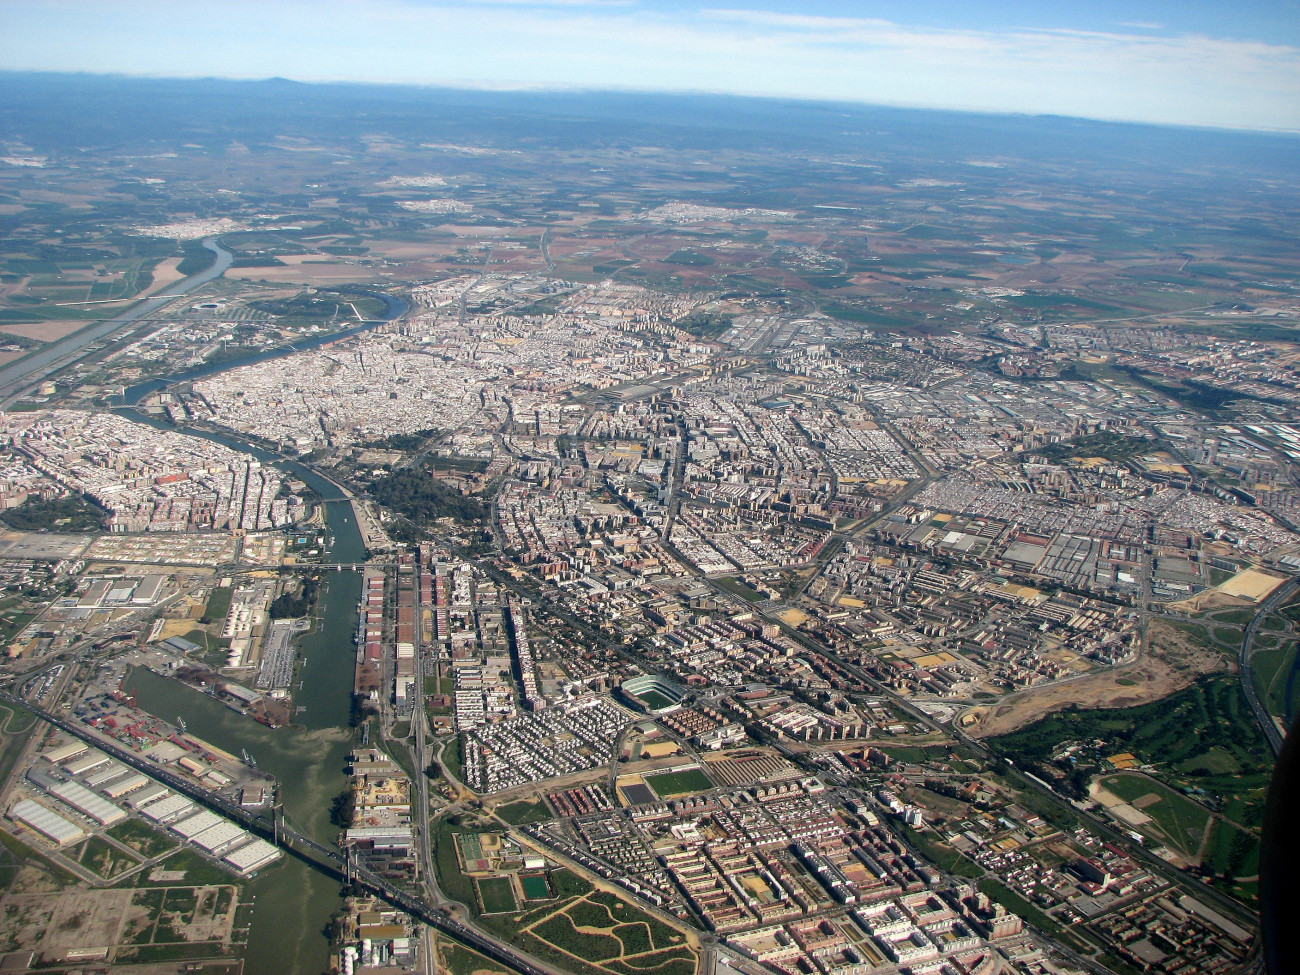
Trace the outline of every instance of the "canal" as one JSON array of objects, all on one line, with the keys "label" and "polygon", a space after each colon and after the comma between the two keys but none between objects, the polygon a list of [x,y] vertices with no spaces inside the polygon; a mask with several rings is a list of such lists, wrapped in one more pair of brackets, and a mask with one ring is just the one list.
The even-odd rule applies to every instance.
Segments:
[{"label": "canal", "polygon": [[[190,732],[237,756],[245,749],[278,782],[286,816],[301,831],[322,842],[334,844],[340,829],[330,823],[332,803],[345,787],[346,758],[356,737],[350,725],[355,654],[354,636],[362,584],[358,571],[326,572],[321,583],[313,629],[297,641],[303,662],[295,704],[301,709],[293,724],[274,731],[177,681],[140,668],[133,671],[126,684],[141,708],[169,722],[182,714]],[[338,884],[295,859],[285,858],[258,877],[249,888],[255,903],[244,971],[249,975],[317,975],[327,969],[329,947],[326,926],[341,906]],[[299,464],[279,459],[226,436],[201,434],[279,464],[322,496],[326,515],[327,561],[352,562],[365,560],[364,546],[350,506],[336,485]],[[136,419],[157,423],[155,419],[126,410]]]},{"label": "canal", "polygon": [[[350,726],[355,655],[354,639],[362,582],[359,572],[326,572],[319,590],[313,629],[298,639],[302,667],[295,702],[299,710],[293,724],[273,731],[177,681],[139,668],[125,682],[141,708],[171,723],[181,714],[192,733],[237,756],[245,750],[277,780],[286,817],[298,830],[325,844],[335,844],[340,829],[330,822],[333,802],[346,786],[346,759],[356,735]],[[246,975],[318,975],[328,969],[328,924],[341,905],[338,883],[288,856],[256,877],[247,892],[255,901],[244,968]],[[365,547],[350,504],[338,486],[303,465],[223,433],[186,429],[186,433],[218,442],[277,466],[306,483],[321,499],[327,524],[326,562],[354,563],[366,560]],[[383,317],[322,336],[313,336],[254,353],[244,359],[200,366],[174,375],[146,379],[114,399],[115,412],[162,429],[175,430],[174,426],[134,408],[147,396],[170,385],[227,371],[239,366],[291,354],[357,334],[400,316],[408,309],[403,301],[381,292],[365,292],[386,304]],[[0,396],[10,395],[38,376],[70,361],[88,345],[165,306],[169,298],[147,298],[113,318],[93,325],[0,369]],[[169,297],[185,294],[223,275],[234,257],[213,238],[202,245],[216,255],[212,266],[166,288]]]},{"label": "canal", "polygon": [[214,264],[165,288],[166,296],[142,298],[128,310],[111,319],[92,324],[44,348],[23,357],[0,369],[0,399],[19,391],[25,381],[45,370],[58,368],[85,347],[148,314],[159,310],[176,297],[186,294],[223,275],[233,262],[233,254],[224,248],[214,238],[202,241],[203,247],[215,254]]}]

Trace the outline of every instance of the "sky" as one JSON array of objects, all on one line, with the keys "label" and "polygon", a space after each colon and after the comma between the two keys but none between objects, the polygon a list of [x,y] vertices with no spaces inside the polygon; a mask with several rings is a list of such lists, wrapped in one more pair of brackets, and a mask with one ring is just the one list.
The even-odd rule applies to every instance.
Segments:
[{"label": "sky", "polygon": [[287,78],[303,82],[354,81],[504,89],[582,89],[724,93],[1003,113],[1052,114],[1121,121],[1300,132],[1300,0],[719,0],[713,3],[643,0],[0,0],[0,70],[75,71],[166,77]]}]

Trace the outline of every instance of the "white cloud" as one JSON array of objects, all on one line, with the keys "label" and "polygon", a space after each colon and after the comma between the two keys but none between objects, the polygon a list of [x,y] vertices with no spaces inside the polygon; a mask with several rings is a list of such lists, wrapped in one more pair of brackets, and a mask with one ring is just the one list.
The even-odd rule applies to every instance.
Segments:
[{"label": "white cloud", "polygon": [[282,0],[273,4],[226,0],[221,5],[143,0],[133,3],[70,4],[64,0],[7,0],[0,40],[0,68],[254,77],[278,75],[306,80],[361,80],[506,87],[571,87],[722,92],[990,111],[1063,114],[1120,120],[1300,130],[1300,49],[1282,44],[1181,34],[1147,24],[1109,31],[1024,28],[1001,30],[921,27],[878,19],[724,7],[683,11],[618,0],[477,0],[455,3],[408,0]]}]

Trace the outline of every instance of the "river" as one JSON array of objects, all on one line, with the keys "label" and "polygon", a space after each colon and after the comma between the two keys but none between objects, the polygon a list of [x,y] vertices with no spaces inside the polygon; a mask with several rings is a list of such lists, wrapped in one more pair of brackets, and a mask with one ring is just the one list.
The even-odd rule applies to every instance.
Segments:
[{"label": "river", "polygon": [[[355,571],[327,572],[320,585],[314,629],[297,640],[304,667],[295,702],[300,710],[292,726],[271,730],[181,683],[145,670],[134,670],[127,682],[141,708],[167,721],[184,714],[190,732],[235,755],[245,750],[277,780],[287,819],[308,836],[332,845],[340,830],[330,822],[331,804],[345,786],[346,758],[357,736],[350,725],[355,654],[354,636],[362,587],[361,574]],[[326,926],[341,906],[338,883],[288,856],[259,876],[248,890],[255,902],[244,969],[247,975],[317,975],[327,969],[329,947]],[[366,549],[350,504],[338,486],[309,468],[229,435],[205,430],[185,430],[189,434],[218,442],[273,464],[300,479],[320,496],[326,519],[327,540],[325,562],[364,562]],[[243,362],[228,362],[148,381],[126,390],[117,412],[161,429],[175,429],[168,422],[133,408],[140,400],[167,385],[231,369]],[[343,333],[334,333],[250,357],[245,363],[284,355],[375,326],[375,321]],[[406,310],[402,302],[380,294],[388,303],[388,321]]]},{"label": "river", "polygon": [[[289,821],[319,842],[334,844],[340,829],[330,823],[331,802],[345,787],[346,757],[356,737],[350,725],[355,654],[354,636],[362,585],[360,572],[326,572],[319,590],[316,625],[297,641],[304,664],[295,703],[301,709],[292,726],[271,730],[179,682],[142,669],[133,672],[128,683],[141,708],[167,721],[184,714],[190,732],[235,755],[246,749],[261,767],[275,776]],[[329,945],[325,927],[341,907],[338,884],[294,858],[285,858],[254,880],[249,892],[256,899],[244,971],[249,975],[317,975],[327,969]],[[319,494],[325,511],[327,536],[325,562],[357,562],[365,560],[364,544],[350,504],[337,485],[304,466],[229,436],[195,430],[186,432],[247,452],[300,478]],[[173,428],[162,420],[125,406],[117,412],[163,429]]]},{"label": "river", "polygon": [[[354,635],[362,582],[357,571],[328,572],[320,585],[316,626],[297,641],[304,663],[296,702],[301,711],[293,724],[274,731],[173,679],[140,668],[132,672],[127,684],[141,708],[167,721],[184,714],[190,732],[235,755],[246,749],[260,767],[275,776],[288,820],[307,835],[330,845],[336,841],[339,829],[330,823],[331,802],[345,787],[346,758],[357,736],[349,726],[355,657]],[[255,902],[244,971],[250,975],[317,975],[327,969],[329,947],[325,927],[340,908],[337,883],[294,858],[285,858],[258,877],[249,888]],[[347,562],[364,558],[363,544],[349,505],[336,486],[302,468],[293,473],[310,478],[326,500],[327,530],[334,538],[326,553],[328,559]]]},{"label": "river", "polygon": [[111,319],[88,326],[36,352],[19,359],[0,369],[0,401],[15,393],[28,378],[128,324],[163,307],[175,296],[186,294],[224,274],[233,261],[233,255],[212,239],[202,241],[203,247],[215,253],[216,259],[210,267],[164,288],[167,296],[144,298],[128,310]]},{"label": "river", "polygon": [[176,383],[187,382],[228,371],[241,366],[286,356],[357,335],[392,320],[405,312],[408,306],[399,299],[381,292],[364,292],[367,296],[381,299],[387,306],[385,315],[378,319],[366,321],[350,328],[296,340],[237,359],[202,365],[167,376],[154,378],[125,389],[122,397],[115,399],[116,403],[133,405],[150,395]]}]

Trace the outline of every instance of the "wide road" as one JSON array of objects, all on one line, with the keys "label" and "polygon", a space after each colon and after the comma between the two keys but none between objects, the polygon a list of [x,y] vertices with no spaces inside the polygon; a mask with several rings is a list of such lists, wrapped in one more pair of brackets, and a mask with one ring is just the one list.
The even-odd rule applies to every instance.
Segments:
[{"label": "wide road", "polygon": [[1239,675],[1242,688],[1254,716],[1275,756],[1280,752],[1284,737],[1275,720],[1260,700],[1254,684],[1251,665],[1254,639],[1261,624],[1280,606],[1285,604],[1300,587],[1300,580],[1293,579],[1275,590],[1260,606],[1244,630],[1239,659]]},{"label": "wide road", "polygon": [[184,295],[224,274],[233,261],[233,255],[218,244],[215,238],[203,240],[202,245],[217,256],[210,267],[166,287],[167,295],[144,298],[127,311],[111,319],[88,326],[30,355],[24,357],[0,369],[0,404],[19,393],[27,384],[71,363],[82,349],[148,314],[159,310],[176,297]]}]

